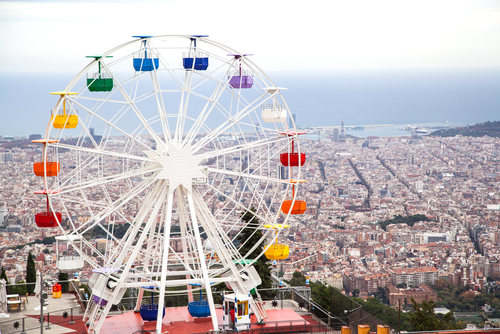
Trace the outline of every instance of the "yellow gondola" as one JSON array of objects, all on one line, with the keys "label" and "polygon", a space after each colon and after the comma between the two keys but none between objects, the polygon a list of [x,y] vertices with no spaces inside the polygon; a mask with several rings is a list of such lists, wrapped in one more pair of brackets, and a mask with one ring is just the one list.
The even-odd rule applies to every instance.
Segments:
[{"label": "yellow gondola", "polygon": [[53,123],[54,128],[59,129],[72,129],[77,127],[78,123],[78,118],[77,111],[70,108],[68,111],[66,108],[66,102],[65,95],[76,95],[79,93],[64,91],[59,92],[53,92],[49,94],[54,95],[60,95],[60,99],[64,99],[63,102],[63,109],[53,109],[51,115],[51,120]]},{"label": "yellow gondola", "polygon": [[[278,239],[276,237],[276,241],[275,244],[269,246],[265,253],[266,258],[270,260],[283,260],[287,258],[288,258],[289,252],[289,246],[288,246],[284,244],[280,244],[278,243]],[[278,224],[274,224],[272,225],[264,225],[263,227],[267,228],[276,229],[275,233],[277,234],[279,230],[290,227],[289,225]]]}]

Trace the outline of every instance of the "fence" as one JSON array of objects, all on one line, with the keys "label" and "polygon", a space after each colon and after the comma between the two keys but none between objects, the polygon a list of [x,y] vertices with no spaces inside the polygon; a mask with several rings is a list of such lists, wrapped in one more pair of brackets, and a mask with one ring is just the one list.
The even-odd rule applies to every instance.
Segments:
[{"label": "fence", "polygon": [[[242,331],[238,331],[238,333],[252,334],[281,333],[339,333],[339,331],[336,331],[323,324],[308,324],[305,320],[303,324],[301,324],[296,321],[280,321],[276,322],[268,322],[264,325],[260,325],[256,323],[250,324],[250,329]],[[207,332],[193,333],[194,334],[230,334],[235,333],[231,330],[220,330],[218,331]]]},{"label": "fence", "polygon": [[[75,324],[76,317],[75,315],[81,308],[71,308],[69,309],[65,309],[48,312],[44,314],[42,324],[40,320],[40,316],[34,315],[11,319],[12,318],[4,318],[4,320],[0,322],[0,331],[2,330],[8,333],[16,333],[25,334],[29,330],[34,330],[39,329],[43,326],[44,329],[51,329],[51,325],[68,325]],[[80,320],[81,316],[78,317]]]}]

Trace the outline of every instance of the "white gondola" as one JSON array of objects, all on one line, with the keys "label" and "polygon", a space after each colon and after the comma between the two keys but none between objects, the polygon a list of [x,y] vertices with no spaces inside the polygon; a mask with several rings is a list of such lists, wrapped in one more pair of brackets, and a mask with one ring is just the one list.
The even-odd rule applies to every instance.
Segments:
[{"label": "white gondola", "polygon": [[80,250],[80,254],[82,245],[81,240],[81,236],[77,235],[70,235],[66,236],[56,236],[56,245],[57,267],[61,273],[73,273],[78,271],[84,267],[84,260],[75,250],[75,255],[64,255],[60,254],[59,249],[59,242],[64,241],[68,241],[68,250],[71,245],[79,244]]},{"label": "white gondola", "polygon": [[262,118],[264,122],[270,122],[274,123],[279,122],[285,122],[287,117],[287,111],[285,107],[281,105],[277,105],[272,104],[268,105],[263,105],[262,110]]},{"label": "white gondola", "polygon": [[275,123],[281,122],[285,122],[287,117],[288,112],[285,105],[279,104],[277,99],[277,95],[279,95],[281,90],[285,90],[287,88],[273,87],[267,87],[263,89],[266,90],[272,96],[270,100],[273,103],[267,103],[262,105],[262,111],[261,115],[264,122]]}]

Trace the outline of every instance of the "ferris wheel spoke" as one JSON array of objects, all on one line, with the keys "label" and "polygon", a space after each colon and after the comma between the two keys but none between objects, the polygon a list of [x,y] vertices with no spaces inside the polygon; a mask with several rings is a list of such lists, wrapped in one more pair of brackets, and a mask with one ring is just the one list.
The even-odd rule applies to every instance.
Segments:
[{"label": "ferris wheel spoke", "polygon": [[117,212],[121,207],[129,202],[142,192],[152,185],[158,181],[155,180],[145,180],[134,188],[129,190],[118,198],[112,205],[108,205],[105,209],[101,211],[96,215],[92,215],[90,219],[85,223],[80,226],[76,231],[82,234],[86,233],[90,229],[92,228],[92,224],[94,224],[105,219],[111,215]]},{"label": "ferris wheel spoke", "polygon": [[182,90],[180,103],[178,109],[178,113],[176,123],[176,130],[174,140],[178,145],[181,143],[183,134],[183,126],[187,112],[191,90],[191,82],[193,75],[193,71],[185,71],[184,78],[182,86]]},{"label": "ferris wheel spoke", "polygon": [[[89,148],[81,146],[75,146],[67,144],[60,143],[54,143],[50,145],[52,146],[70,150],[74,151],[78,151],[95,154],[100,155],[104,155],[135,160],[150,162],[154,162],[156,161],[146,156],[142,156],[132,155],[124,153],[103,150],[96,148]],[[148,151],[152,149],[148,147]]]},{"label": "ferris wheel spoke", "polygon": [[161,91],[160,83],[158,79],[157,71],[152,71],[151,76],[153,83],[154,90],[155,94],[155,98],[157,105],[162,126],[163,132],[165,139],[165,141],[169,141],[171,139],[171,135],[168,122],[166,118],[166,112],[165,105]]},{"label": "ferris wheel spoke", "polygon": [[[116,130],[131,140],[132,140],[139,145],[143,146],[145,149],[149,149],[149,147],[139,140],[125,131],[118,127],[113,123],[112,124],[112,120],[108,121],[92,110],[88,108],[80,103],[75,99],[71,99],[73,103],[77,105],[81,108],[82,108],[89,113],[89,114],[103,122],[108,126]],[[88,136],[92,138],[92,137],[89,132]]]},{"label": "ferris wheel spoke", "polygon": [[217,86],[211,96],[207,100],[205,104],[186,137],[185,142],[191,145],[194,139],[200,130],[215,107],[218,103],[226,86],[225,87],[220,80]]},{"label": "ferris wheel spoke", "polygon": [[210,172],[238,177],[253,179],[269,182],[274,183],[287,184],[289,186],[290,182],[289,180],[285,180],[277,179],[269,177],[257,175],[238,172],[209,167],[206,169]]},{"label": "ferris wheel spoke", "polygon": [[263,99],[260,97],[249,104],[245,106],[234,115],[229,117],[225,122],[218,127],[212,131],[204,138],[194,145],[193,152],[196,152],[209,142],[215,138],[218,137],[233,126],[234,124],[239,122],[246,116],[255,111],[272,97],[272,94]]},{"label": "ferris wheel spoke", "polygon": [[226,254],[225,259],[237,259],[241,257],[233,243],[231,239],[228,237],[226,232],[215,218],[209,211],[203,198],[197,191],[193,191],[193,197],[195,205],[200,217],[200,221],[205,231],[212,237],[208,238],[215,243],[216,251],[225,250]]},{"label": "ferris wheel spoke", "polygon": [[139,120],[143,125],[151,137],[153,138],[157,145],[162,147],[166,149],[163,142],[154,131],[146,120],[133,100],[124,89],[119,81],[116,81],[116,86],[129,105],[136,115]]},{"label": "ferris wheel spoke", "polygon": [[[226,195],[218,189],[208,184],[208,188],[209,187],[215,192],[223,197],[228,199],[236,206],[247,211],[250,209],[236,200]],[[271,220],[267,217],[265,217],[258,213],[254,213],[255,216],[262,222],[261,225],[268,224],[272,224],[272,220]]]},{"label": "ferris wheel spoke", "polygon": [[218,149],[219,150],[214,150],[204,154],[207,158],[211,158],[224,155],[229,154],[240,152],[251,149],[255,149],[261,147],[282,143],[287,141],[287,137],[281,136],[283,137],[276,137],[271,139],[267,138],[255,141],[242,144],[236,145],[230,147]]},{"label": "ferris wheel spoke", "polygon": [[142,168],[132,171],[123,172],[121,173],[106,177],[98,178],[92,181],[86,181],[74,186],[65,186],[58,189],[59,193],[62,194],[69,193],[77,191],[88,188],[94,188],[92,187],[102,186],[106,184],[119,181],[127,178],[131,178],[143,175],[149,173],[153,173],[162,169],[159,165],[158,167],[154,168]]}]

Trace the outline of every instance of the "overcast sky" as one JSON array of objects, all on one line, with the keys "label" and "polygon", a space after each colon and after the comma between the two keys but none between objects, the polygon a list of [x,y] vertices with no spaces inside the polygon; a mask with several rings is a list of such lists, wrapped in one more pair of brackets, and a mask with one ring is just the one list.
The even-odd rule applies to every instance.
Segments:
[{"label": "overcast sky", "polygon": [[244,53],[255,53],[254,61],[264,70],[296,71],[339,70],[500,67],[500,1],[462,0],[420,0],[416,1],[396,0],[285,1],[262,0],[240,1],[233,0],[125,1],[19,1],[0,1],[0,72],[67,72],[76,73],[89,61],[83,56],[103,52],[131,39],[132,34],[207,34],[213,39]]}]

